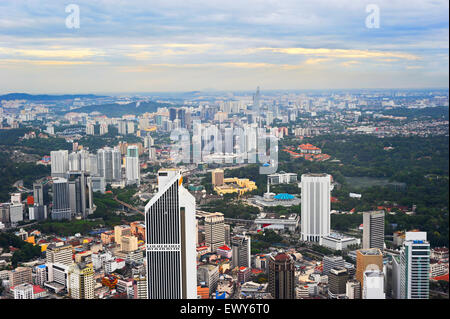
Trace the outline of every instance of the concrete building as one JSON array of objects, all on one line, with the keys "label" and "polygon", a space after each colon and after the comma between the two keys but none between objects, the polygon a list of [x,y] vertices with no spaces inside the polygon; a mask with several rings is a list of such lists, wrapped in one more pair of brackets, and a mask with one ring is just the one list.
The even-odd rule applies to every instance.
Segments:
[{"label": "concrete building", "polygon": [[70,245],[61,245],[57,246],[54,244],[47,246],[46,253],[46,262],[47,264],[52,263],[57,263],[65,265],[69,265],[72,264],[72,253],[73,255],[72,246]]},{"label": "concrete building", "polygon": [[61,220],[65,219],[70,220],[72,216],[70,202],[69,184],[67,178],[54,178],[53,183],[53,202],[51,218],[55,220]]},{"label": "concrete building", "polygon": [[330,195],[331,189],[331,176],[327,174],[303,174],[301,178],[301,238],[305,241],[316,242],[321,244],[322,238],[330,234],[330,215],[331,199]]},{"label": "concrete building", "polygon": [[126,164],[126,181],[127,185],[135,184],[140,185],[140,169],[139,162],[138,147],[134,145],[130,145],[127,149]]},{"label": "concrete building", "polygon": [[363,249],[373,248],[377,248],[383,251],[384,247],[384,237],[385,233],[384,231],[385,227],[384,216],[384,211],[373,211],[369,212],[363,212],[363,241],[362,243]]},{"label": "concrete building", "polygon": [[327,276],[332,268],[344,267],[344,264],[345,262],[342,256],[324,256],[322,260],[322,265],[323,269],[322,274]]},{"label": "concrete building", "polygon": [[270,254],[268,267],[269,269],[269,283],[268,287],[269,291],[273,298],[278,299],[295,299],[296,294],[295,291],[296,282],[295,275],[295,267],[293,258],[289,254],[283,253],[279,253],[274,256]]},{"label": "concrete building", "polygon": [[20,203],[16,203],[18,204],[12,204],[9,206],[9,210],[10,222],[14,224],[20,222],[21,220],[22,222],[24,218],[23,215],[23,205]]},{"label": "concrete building", "polygon": [[385,299],[384,284],[384,276],[382,271],[376,270],[368,270],[364,272],[364,275],[362,299]]},{"label": "concrete building", "polygon": [[67,172],[69,169],[69,155],[68,150],[59,150],[57,151],[52,151],[50,152],[51,162],[51,176],[54,177],[65,177]]},{"label": "concrete building", "polygon": [[95,299],[94,290],[95,282],[94,275],[94,271],[92,263],[74,263],[69,266],[68,273],[68,294],[70,298],[77,299]]},{"label": "concrete building", "polygon": [[204,217],[206,218],[204,220],[205,239],[205,243],[209,248],[211,252],[215,252],[217,249],[225,244],[225,240],[224,215],[221,213],[212,213]]},{"label": "concrete building", "polygon": [[29,267],[18,267],[12,270],[11,270],[9,278],[10,283],[10,287],[12,287],[26,283],[32,283],[32,269]]},{"label": "concrete building", "polygon": [[342,267],[335,267],[330,270],[328,276],[328,295],[330,299],[344,299],[346,295],[346,285],[348,278],[348,272],[346,268]]},{"label": "concrete building", "polygon": [[251,267],[251,258],[250,260],[251,252],[251,239],[249,236],[241,235],[236,235],[231,238],[232,258],[232,268],[239,267]]},{"label": "concrete building", "polygon": [[349,299],[361,299],[361,287],[359,281],[355,280],[351,280],[346,282],[346,297]]},{"label": "concrete building", "polygon": [[212,177],[212,183],[213,187],[218,186],[222,186],[224,183],[224,171],[221,169],[216,169],[211,173]]},{"label": "concrete building", "polygon": [[380,249],[376,248],[370,249],[361,249],[357,250],[356,263],[356,279],[361,283],[361,287],[364,287],[364,272],[368,270],[377,270],[381,272],[383,271],[383,255]]},{"label": "concrete building", "polygon": [[430,261],[430,245],[428,241],[426,232],[406,232],[405,237],[405,241],[401,249],[400,256],[400,299],[429,299],[429,283]]},{"label": "concrete building", "polygon": [[217,288],[219,277],[219,267],[215,265],[208,264],[206,265],[200,265],[197,270],[197,281],[200,283],[204,283],[209,289],[209,294],[211,294],[215,292]]}]

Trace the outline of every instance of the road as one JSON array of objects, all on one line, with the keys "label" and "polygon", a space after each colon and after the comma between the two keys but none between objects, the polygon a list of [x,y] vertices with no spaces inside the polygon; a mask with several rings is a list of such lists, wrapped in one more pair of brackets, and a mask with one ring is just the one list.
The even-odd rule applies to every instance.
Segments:
[{"label": "road", "polygon": [[142,215],[144,215],[144,212],[139,211],[138,209],[133,206],[118,199],[117,196],[114,196],[114,200],[124,206],[131,210],[136,212]]}]

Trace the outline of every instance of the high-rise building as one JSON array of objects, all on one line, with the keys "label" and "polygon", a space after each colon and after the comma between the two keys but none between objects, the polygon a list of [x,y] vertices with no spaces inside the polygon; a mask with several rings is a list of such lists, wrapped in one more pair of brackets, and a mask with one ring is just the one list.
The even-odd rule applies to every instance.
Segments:
[{"label": "high-rise building", "polygon": [[384,276],[382,271],[376,270],[368,270],[364,272],[364,277],[362,295],[362,299],[385,299],[384,284]]},{"label": "high-rise building", "polygon": [[67,172],[69,169],[69,154],[67,150],[59,150],[57,151],[52,151],[50,152],[51,160],[51,176],[54,177],[65,177]]},{"label": "high-rise building", "polygon": [[29,220],[35,220],[39,221],[43,220],[47,218],[47,206],[36,204],[32,205],[34,206],[29,206]]},{"label": "high-rise building", "polygon": [[178,170],[168,169],[158,171],[158,193],[147,203],[145,210],[147,267],[148,299],[188,299],[197,298],[197,284],[195,224],[195,199],[182,185],[183,178]]},{"label": "high-rise building", "polygon": [[35,281],[36,285],[43,287],[45,282],[48,281],[47,274],[47,266],[45,265],[39,265],[35,267]]},{"label": "high-rise building", "polygon": [[117,245],[121,247],[122,243],[122,238],[125,236],[130,236],[131,234],[131,227],[127,225],[118,225],[114,227],[114,239]]},{"label": "high-rise building", "polygon": [[364,272],[368,270],[374,270],[383,271],[383,255],[380,249],[376,248],[370,249],[361,249],[357,250],[356,257],[356,278],[360,283],[362,288],[364,286]]},{"label": "high-rise building", "polygon": [[34,203],[40,205],[44,205],[44,185],[41,183],[34,183],[33,186],[33,193]]},{"label": "high-rise building", "polygon": [[217,249],[225,244],[225,236],[224,219],[224,215],[221,213],[212,213],[205,217],[204,221],[205,239],[205,244],[209,247],[211,252],[215,252]]},{"label": "high-rise building", "polygon": [[85,131],[86,135],[94,135],[94,124],[90,123],[87,123],[86,126]]},{"label": "high-rise building", "polygon": [[69,190],[69,186],[67,178],[54,178],[53,183],[53,202],[51,218],[55,220],[71,219],[71,212]]},{"label": "high-rise building", "polygon": [[127,135],[127,123],[128,122],[120,120],[122,121],[118,121],[118,134],[121,135]]},{"label": "high-rise building", "polygon": [[9,206],[9,210],[10,222],[15,224],[21,221],[23,221],[23,205],[20,203],[15,203],[17,204],[12,204]]},{"label": "high-rise building", "polygon": [[231,238],[232,254],[232,268],[239,267],[251,267],[251,258],[250,260],[251,252],[251,239],[249,236],[241,235],[236,235]]},{"label": "high-rise building", "polygon": [[219,267],[216,265],[208,264],[206,265],[202,265],[198,267],[197,274],[198,282],[200,283],[204,283],[208,288],[209,286],[209,294],[214,293],[216,290],[218,284],[219,278]]},{"label": "high-rise building", "polygon": [[270,255],[269,262],[269,282],[268,289],[273,298],[278,299],[295,299],[295,267],[293,258],[289,255],[285,253],[278,253],[276,256]]},{"label": "high-rise building", "polygon": [[100,125],[100,129],[99,134],[102,135],[107,134],[108,132],[108,125],[105,123],[101,123]]},{"label": "high-rise building", "polygon": [[0,203],[0,222],[6,225],[8,224],[9,226],[10,222],[10,203]]},{"label": "high-rise building", "polygon": [[342,267],[335,267],[330,270],[328,276],[328,294],[329,298],[334,299],[344,299],[346,295],[346,285],[348,278],[348,272],[346,268]]},{"label": "high-rise building", "polygon": [[68,273],[68,294],[70,298],[77,299],[94,299],[95,297],[94,293],[95,283],[94,274],[95,274],[92,263],[86,263],[74,263],[69,266]]},{"label": "high-rise building", "polygon": [[400,279],[399,294],[401,299],[429,299],[429,283],[430,261],[430,245],[428,241],[426,232],[413,232],[406,232],[405,236],[405,240],[401,249],[400,256],[400,264],[399,275]]},{"label": "high-rise building", "polygon": [[68,176],[69,196],[69,201],[72,215],[80,215],[84,218],[93,213],[93,190],[91,177],[83,171],[76,172],[70,172]]},{"label": "high-rise building", "polygon": [[384,248],[384,231],[385,227],[384,222],[384,211],[373,211],[369,212],[363,212],[363,236],[362,249],[374,248],[379,248],[382,252]]},{"label": "high-rise building", "polygon": [[98,174],[105,179],[105,183],[111,183],[120,182],[122,177],[121,164],[121,152],[117,149],[113,149],[106,147],[97,151],[97,155],[98,163]]},{"label": "high-rise building", "polygon": [[216,170],[212,171],[212,185],[215,186],[222,186],[224,183],[224,171],[221,169],[214,169]]},{"label": "high-rise building", "polygon": [[46,253],[46,262],[47,264],[52,263],[56,263],[65,265],[69,266],[68,265],[72,264],[72,254],[73,254],[71,245],[63,245],[57,246],[54,244],[47,246]]},{"label": "high-rise building", "polygon": [[10,282],[10,287],[26,283],[32,283],[32,269],[29,267],[17,267],[10,272],[9,280]]},{"label": "high-rise building", "polygon": [[126,163],[126,175],[127,185],[134,184],[140,185],[140,170],[139,161],[138,150],[137,146],[133,145],[129,146],[128,146],[127,150]]},{"label": "high-rise building", "polygon": [[224,224],[224,233],[225,241],[225,245],[230,246],[231,246],[231,226],[228,224]]},{"label": "high-rise building", "polygon": [[331,203],[330,190],[331,176],[327,174],[303,174],[301,177],[301,234],[302,240],[321,243],[322,237],[330,235],[330,213]]},{"label": "high-rise building", "polygon": [[342,256],[324,256],[322,260],[322,265],[323,269],[322,274],[327,276],[332,268],[340,267],[344,267],[345,262]]},{"label": "high-rise building", "polygon": [[146,276],[143,274],[135,274],[133,278],[134,298],[135,299],[148,299],[147,282]]}]

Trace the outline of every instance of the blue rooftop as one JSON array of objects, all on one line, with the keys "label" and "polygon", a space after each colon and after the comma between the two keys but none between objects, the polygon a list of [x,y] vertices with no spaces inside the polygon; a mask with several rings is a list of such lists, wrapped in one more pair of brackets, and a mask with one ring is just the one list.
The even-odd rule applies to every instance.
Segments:
[{"label": "blue rooftop", "polygon": [[281,193],[276,195],[275,194],[274,199],[279,200],[293,200],[295,197],[293,195],[285,193]]}]

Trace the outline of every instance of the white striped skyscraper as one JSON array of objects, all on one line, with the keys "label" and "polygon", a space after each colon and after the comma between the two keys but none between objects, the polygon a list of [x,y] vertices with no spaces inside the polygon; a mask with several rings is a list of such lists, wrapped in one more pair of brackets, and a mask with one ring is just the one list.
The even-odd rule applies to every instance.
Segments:
[{"label": "white striped skyscraper", "polygon": [[166,169],[158,171],[158,193],[146,204],[145,211],[147,266],[147,286],[149,299],[197,299],[196,233],[195,198],[182,186],[182,177],[179,171],[175,169]]},{"label": "white striped skyscraper", "polygon": [[301,177],[301,234],[302,240],[321,243],[322,238],[330,234],[330,219],[331,199],[330,195],[331,189],[331,176],[327,174],[303,174]]}]

